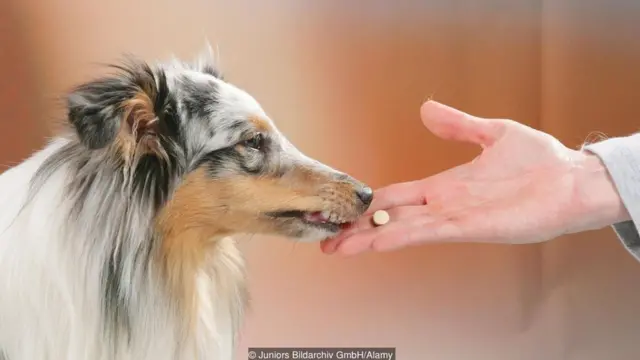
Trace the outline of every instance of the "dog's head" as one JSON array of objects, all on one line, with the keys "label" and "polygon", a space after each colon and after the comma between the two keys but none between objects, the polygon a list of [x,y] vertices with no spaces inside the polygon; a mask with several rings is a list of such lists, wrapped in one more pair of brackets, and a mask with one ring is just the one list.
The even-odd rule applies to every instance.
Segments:
[{"label": "dog's head", "polygon": [[224,80],[207,57],[192,64],[174,62],[152,66],[140,61],[132,60],[121,66],[116,74],[81,85],[70,94],[68,102],[69,120],[79,140],[89,152],[98,152],[118,165],[134,193],[144,195],[156,206],[159,231],[178,233],[198,230],[213,236],[237,233],[254,233],[285,236],[305,240],[318,240],[335,235],[343,224],[353,221],[367,209],[372,200],[372,189],[347,175],[302,154],[277,128],[256,100],[244,91]]}]

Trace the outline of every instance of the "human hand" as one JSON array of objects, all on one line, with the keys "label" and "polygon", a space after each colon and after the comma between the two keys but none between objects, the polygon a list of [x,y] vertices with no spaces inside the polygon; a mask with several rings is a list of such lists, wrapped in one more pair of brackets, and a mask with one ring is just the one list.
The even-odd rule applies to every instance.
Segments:
[{"label": "human hand", "polygon": [[[425,179],[392,185],[376,191],[369,211],[357,222],[337,237],[322,242],[322,250],[327,253],[354,254],[369,250],[384,251],[427,242],[534,243],[551,239],[564,234],[601,228],[629,218],[603,165],[595,155],[567,148],[552,136],[511,120],[479,118],[430,100],[421,107],[421,115],[424,125],[437,136],[444,139],[468,142],[481,146],[482,153],[470,162]],[[391,221],[384,226],[373,227],[371,215],[380,208],[388,211]]]}]

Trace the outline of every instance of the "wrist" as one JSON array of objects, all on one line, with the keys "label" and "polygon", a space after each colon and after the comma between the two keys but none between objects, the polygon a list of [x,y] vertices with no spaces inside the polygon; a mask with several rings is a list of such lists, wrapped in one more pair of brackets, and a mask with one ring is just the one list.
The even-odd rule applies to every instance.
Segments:
[{"label": "wrist", "polygon": [[576,151],[571,170],[574,183],[574,207],[576,211],[576,223],[569,233],[600,229],[620,222],[627,221],[630,217],[622,201],[605,165],[597,155],[585,150],[586,151]]}]

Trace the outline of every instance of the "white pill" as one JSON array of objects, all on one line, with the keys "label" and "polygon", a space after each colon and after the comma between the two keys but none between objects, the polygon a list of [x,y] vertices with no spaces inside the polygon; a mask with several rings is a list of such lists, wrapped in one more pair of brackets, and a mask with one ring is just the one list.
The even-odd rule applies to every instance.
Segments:
[{"label": "white pill", "polygon": [[384,225],[389,222],[390,218],[388,213],[386,211],[382,210],[377,210],[373,215],[373,220],[374,224],[379,226]]}]

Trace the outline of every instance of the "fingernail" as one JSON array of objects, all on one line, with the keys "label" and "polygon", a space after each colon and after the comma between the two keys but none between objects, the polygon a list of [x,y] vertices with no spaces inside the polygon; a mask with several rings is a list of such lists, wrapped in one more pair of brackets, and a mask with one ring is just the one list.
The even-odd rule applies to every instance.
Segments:
[{"label": "fingernail", "polygon": [[334,239],[329,239],[324,242],[321,246],[322,251],[327,254],[334,254],[338,246],[339,242]]}]

